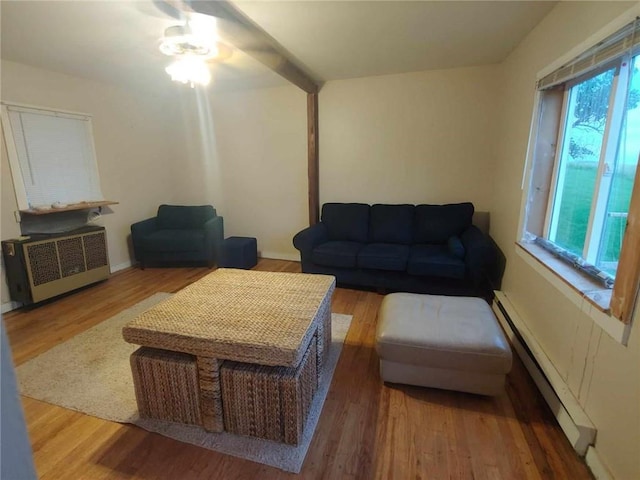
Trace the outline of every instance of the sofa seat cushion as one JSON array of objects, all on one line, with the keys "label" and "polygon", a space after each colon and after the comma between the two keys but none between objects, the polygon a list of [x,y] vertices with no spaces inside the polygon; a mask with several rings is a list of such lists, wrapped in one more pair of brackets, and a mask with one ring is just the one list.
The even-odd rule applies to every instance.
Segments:
[{"label": "sofa seat cushion", "polygon": [[423,276],[433,276],[460,279],[465,278],[465,264],[463,260],[451,254],[446,244],[442,245],[412,245],[408,261],[407,272],[412,275]]},{"label": "sofa seat cushion", "polygon": [[348,241],[330,241],[319,245],[313,249],[312,256],[312,261],[318,265],[331,267],[348,268],[352,268],[356,267],[357,263],[358,252],[362,249],[363,243]]},{"label": "sofa seat cushion", "polygon": [[358,266],[361,268],[392,271],[405,271],[410,251],[410,247],[406,245],[378,243],[373,243],[365,246],[361,249],[358,255]]},{"label": "sofa seat cushion", "polygon": [[180,252],[199,251],[204,248],[204,239],[205,235],[203,230],[199,229],[185,229],[181,230],[169,229],[158,230],[143,237],[141,244],[143,249],[154,252]]}]

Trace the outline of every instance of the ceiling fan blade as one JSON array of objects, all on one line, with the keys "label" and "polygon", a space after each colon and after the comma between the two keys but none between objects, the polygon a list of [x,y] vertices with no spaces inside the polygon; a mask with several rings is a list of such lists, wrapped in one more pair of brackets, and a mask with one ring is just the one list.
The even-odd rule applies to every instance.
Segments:
[{"label": "ceiling fan blade", "polygon": [[183,22],[186,20],[186,14],[180,7],[179,3],[168,0],[149,0],[145,1],[135,1],[130,3],[137,11],[146,16],[166,20],[168,21],[174,19]]},{"label": "ceiling fan blade", "polygon": [[183,2],[168,0],[152,0],[153,5],[160,11],[166,15],[173,18],[180,20],[185,20],[186,16],[180,6]]}]

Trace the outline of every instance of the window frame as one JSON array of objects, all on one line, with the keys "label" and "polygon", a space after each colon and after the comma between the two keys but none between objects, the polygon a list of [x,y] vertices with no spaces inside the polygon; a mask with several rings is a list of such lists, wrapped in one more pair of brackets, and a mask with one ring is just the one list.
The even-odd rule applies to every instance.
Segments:
[{"label": "window frame", "polygon": [[605,168],[609,160],[616,157],[624,112],[624,97],[628,84],[628,71],[633,55],[624,55],[593,70],[571,80],[564,84],[564,88],[561,114],[561,120],[558,130],[557,142],[549,196],[544,220],[543,237],[555,244],[550,238],[553,230],[552,223],[558,203],[558,186],[561,175],[561,158],[564,148],[571,91],[574,87],[609,70],[614,70],[610,97],[602,143],[600,151],[586,234],[581,256],[588,263],[596,265],[601,236],[604,227],[606,204],[611,185],[611,179],[605,187],[606,191],[602,191]]},{"label": "window frame", "polygon": [[[602,286],[577,271],[573,271],[539,246],[532,243],[526,235],[528,225],[531,221],[528,216],[529,212],[539,208],[532,204],[537,187],[533,185],[534,171],[537,163],[543,161],[535,155],[539,155],[538,134],[542,129],[540,123],[544,112],[542,99],[544,94],[550,94],[554,87],[552,83],[545,84],[546,92],[538,88],[540,84],[566,65],[577,59],[612,35],[616,34],[640,17],[640,4],[633,7],[544,68],[537,73],[534,91],[528,143],[522,177],[521,186],[522,193],[515,251],[520,258],[570,300],[612,338],[625,346],[628,342],[640,284],[640,253],[634,253],[640,250],[640,167],[636,172],[627,226],[621,249],[620,262],[626,266],[619,268],[613,290],[603,291]],[[633,50],[633,55],[637,55],[640,46]],[[547,203],[552,194],[550,189]],[[611,62],[621,61],[619,57]],[[608,291],[611,299],[605,297]],[[584,74],[593,75],[593,71]],[[546,223],[546,205],[544,211]]]},{"label": "window frame", "polygon": [[70,111],[54,108],[30,105],[13,102],[8,102],[2,101],[0,107],[3,134],[7,150],[8,160],[18,208],[19,212],[32,212],[28,197],[27,191],[17,148],[15,142],[15,138],[9,112],[11,108],[40,111],[47,115],[69,118],[86,121],[87,143],[90,147],[85,162],[93,174],[93,178],[97,184],[98,191],[101,191],[101,184],[93,133],[92,116],[85,113]]}]

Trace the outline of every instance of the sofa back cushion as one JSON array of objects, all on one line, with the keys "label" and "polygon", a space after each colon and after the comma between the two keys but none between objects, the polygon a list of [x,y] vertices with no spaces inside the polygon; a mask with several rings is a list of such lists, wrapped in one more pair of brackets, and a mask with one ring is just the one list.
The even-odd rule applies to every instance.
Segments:
[{"label": "sofa back cushion", "polygon": [[415,207],[413,239],[415,244],[446,244],[450,236],[458,236],[471,225],[474,209],[473,203],[466,203],[439,205],[418,205]]},{"label": "sofa back cushion", "polygon": [[388,243],[410,245],[413,241],[413,228],[414,206],[406,204],[398,205],[376,204],[371,207],[370,212],[369,241],[375,243]]},{"label": "sofa back cushion", "polygon": [[157,223],[158,229],[186,229],[203,228],[205,222],[216,216],[216,211],[211,205],[194,206],[160,205],[157,215]]},{"label": "sofa back cushion", "polygon": [[370,205],[357,203],[325,203],[322,208],[321,220],[326,226],[329,239],[360,242],[364,243],[368,241],[369,213]]}]

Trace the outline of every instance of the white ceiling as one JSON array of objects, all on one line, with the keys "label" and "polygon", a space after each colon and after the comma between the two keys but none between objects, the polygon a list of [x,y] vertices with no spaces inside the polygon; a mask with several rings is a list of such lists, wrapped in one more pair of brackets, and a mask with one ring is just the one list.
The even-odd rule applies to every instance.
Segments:
[{"label": "white ceiling", "polygon": [[289,51],[316,77],[323,81],[340,79],[498,63],[502,61],[558,2],[509,1],[241,1],[233,1],[238,7]]},{"label": "white ceiling", "polygon": [[[396,73],[497,63],[503,60],[524,37],[554,6],[556,2],[497,1],[493,2],[475,1],[272,1],[233,2],[293,55],[306,71],[323,81]],[[1,56],[5,59],[90,79],[148,89],[165,89],[171,81],[163,70],[169,60],[157,48],[164,29],[179,22],[159,10],[151,1],[3,1],[1,5]],[[272,86],[286,84],[284,80],[243,53],[236,50],[229,60],[213,67],[214,86],[221,89]]]}]

